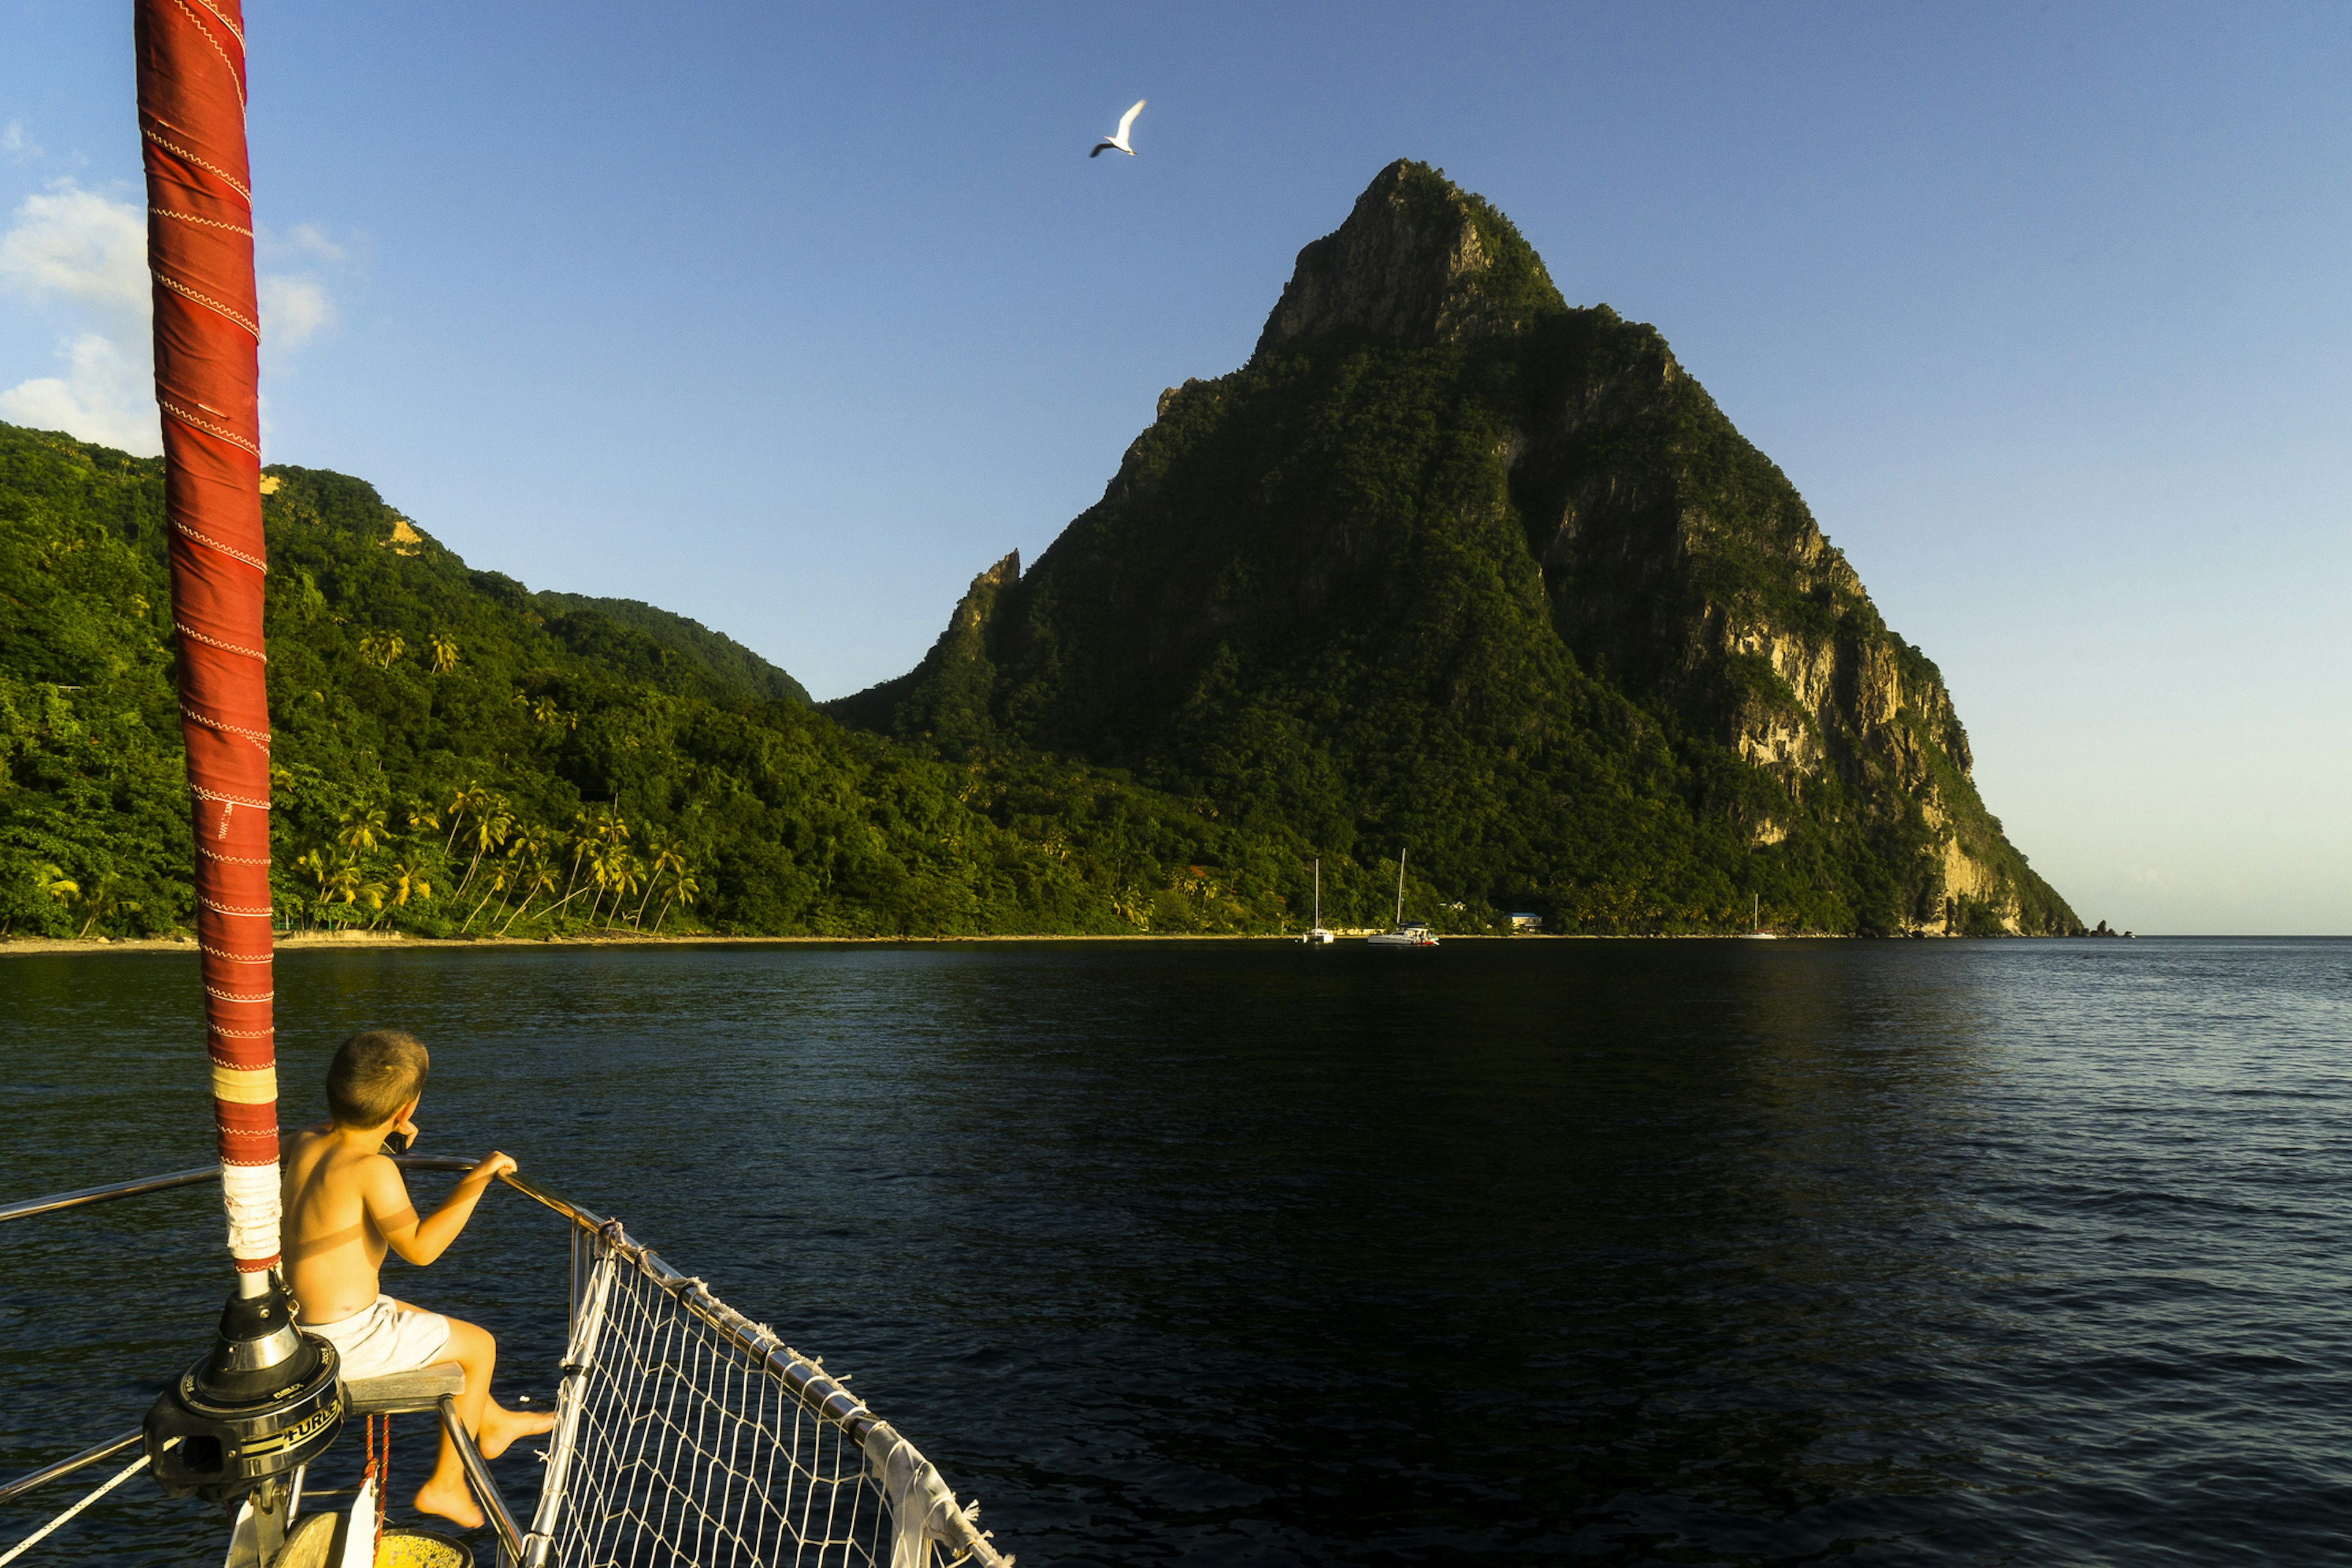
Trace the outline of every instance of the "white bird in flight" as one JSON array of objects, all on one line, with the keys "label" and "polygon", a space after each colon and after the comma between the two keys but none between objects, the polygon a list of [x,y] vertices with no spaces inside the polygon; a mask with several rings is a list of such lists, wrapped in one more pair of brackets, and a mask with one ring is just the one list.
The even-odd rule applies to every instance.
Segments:
[{"label": "white bird in flight", "polygon": [[1131,127],[1147,101],[1139,100],[1121,116],[1116,132],[1095,146],[1088,154],[1090,158],[1097,156],[1106,150],[1116,150],[1131,156],[1136,155],[1129,142]]}]

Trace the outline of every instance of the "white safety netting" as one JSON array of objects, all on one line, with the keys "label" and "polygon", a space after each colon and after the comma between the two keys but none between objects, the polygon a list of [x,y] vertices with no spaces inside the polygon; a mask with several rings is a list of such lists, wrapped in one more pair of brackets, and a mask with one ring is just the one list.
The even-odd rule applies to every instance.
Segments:
[{"label": "white safety netting", "polygon": [[973,1523],[977,1508],[959,1505],[933,1466],[818,1366],[719,1302],[702,1287],[609,1230],[593,1243],[578,1301],[544,1491],[531,1527],[527,1555],[565,1568],[946,1568],[1010,1564]]}]

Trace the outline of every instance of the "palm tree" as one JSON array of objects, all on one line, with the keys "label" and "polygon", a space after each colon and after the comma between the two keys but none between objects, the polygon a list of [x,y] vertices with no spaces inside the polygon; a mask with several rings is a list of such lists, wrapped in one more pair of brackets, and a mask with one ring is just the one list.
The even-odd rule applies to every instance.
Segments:
[{"label": "palm tree", "polygon": [[514,826],[514,819],[508,811],[503,797],[489,794],[476,808],[473,832],[469,836],[474,844],[473,857],[457,891],[460,896],[465,891],[483,858],[489,850],[505,844]]},{"label": "palm tree", "polygon": [[435,633],[428,639],[431,654],[431,671],[436,674],[450,672],[456,668],[459,651],[457,642],[446,633]]},{"label": "palm tree", "polygon": [[524,876],[524,897],[498,934],[503,937],[520,916],[526,912],[532,899],[540,893],[552,893],[557,884],[557,879],[551,867],[542,857],[534,859]]},{"label": "palm tree", "polygon": [[613,850],[607,876],[614,897],[613,908],[606,921],[606,929],[610,930],[616,920],[626,892],[635,890],[640,886],[641,863],[635,855],[625,847],[617,846]]},{"label": "palm tree", "polygon": [[645,891],[632,921],[634,928],[642,929],[642,915],[656,883],[675,872],[683,869],[685,862],[674,841],[649,829],[646,839],[646,846],[651,857],[647,864]]},{"label": "palm tree", "polygon": [[466,816],[487,805],[490,795],[476,783],[470,781],[455,793],[446,810],[449,826],[449,835],[445,846],[445,857],[454,853],[454,847],[459,826]]},{"label": "palm tree", "polygon": [[386,668],[399,658],[405,647],[404,642],[397,634],[388,632],[363,634],[359,642],[359,653],[362,661],[380,668]]},{"label": "palm tree", "polygon": [[605,893],[611,890],[619,850],[611,845],[601,845],[591,853],[589,864],[589,880],[595,891],[588,921],[592,929],[598,918]]},{"label": "palm tree", "polygon": [[79,892],[80,905],[90,913],[79,936],[86,939],[100,919],[124,913],[138,912],[142,906],[121,896],[121,877],[116,873],[110,871],[102,873],[90,889]]},{"label": "palm tree", "polygon": [[380,805],[358,805],[344,812],[340,818],[339,843],[356,850],[373,849],[386,835],[386,811]]},{"label": "palm tree", "polygon": [[572,865],[566,881],[563,901],[568,903],[575,889],[583,858],[586,852],[596,841],[588,812],[584,809],[574,816],[573,829],[568,839],[572,854]]},{"label": "palm tree", "polygon": [[328,901],[327,893],[332,875],[332,869],[320,848],[315,847],[295,860],[292,868],[311,879],[320,891],[316,901],[322,904]]},{"label": "palm tree", "polygon": [[656,916],[656,928],[657,931],[661,929],[673,899],[683,907],[691,907],[699,892],[698,885],[681,858],[673,875],[669,889]]},{"label": "palm tree", "polygon": [[413,868],[405,861],[395,863],[392,872],[392,903],[397,907],[405,907],[413,896],[420,902],[428,900],[431,894],[431,886],[420,868]]},{"label": "palm tree", "polygon": [[332,868],[324,879],[325,902],[356,906],[364,900],[372,910],[382,910],[385,890],[384,884],[368,881],[364,871],[355,860],[344,860]]},{"label": "palm tree", "polygon": [[499,911],[503,913],[513,889],[532,881],[537,871],[545,866],[548,847],[546,839],[537,830],[527,828],[518,832],[506,851],[506,864],[502,872],[502,884],[506,896],[501,896]]},{"label": "palm tree", "polygon": [[475,920],[494,895],[502,891],[508,887],[511,862],[510,858],[507,862],[495,867],[488,879],[488,884],[484,894],[467,916],[461,929],[469,931]]},{"label": "palm tree", "polygon": [[[37,893],[54,902],[70,904],[79,900],[82,889],[78,882],[67,877],[60,867],[53,863],[42,863],[35,868],[32,879],[35,889]],[[6,927],[0,927],[0,934],[5,934]]]}]

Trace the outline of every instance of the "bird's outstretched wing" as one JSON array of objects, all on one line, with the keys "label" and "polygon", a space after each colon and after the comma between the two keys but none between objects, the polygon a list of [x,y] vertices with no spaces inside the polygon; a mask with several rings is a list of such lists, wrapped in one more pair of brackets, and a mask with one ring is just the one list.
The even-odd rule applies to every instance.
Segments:
[{"label": "bird's outstretched wing", "polygon": [[1108,140],[1097,143],[1090,152],[1089,158],[1097,157],[1105,150],[1115,150],[1115,144]]},{"label": "bird's outstretched wing", "polygon": [[1122,144],[1127,142],[1133,123],[1148,100],[1139,100],[1120,117],[1115,139]]}]

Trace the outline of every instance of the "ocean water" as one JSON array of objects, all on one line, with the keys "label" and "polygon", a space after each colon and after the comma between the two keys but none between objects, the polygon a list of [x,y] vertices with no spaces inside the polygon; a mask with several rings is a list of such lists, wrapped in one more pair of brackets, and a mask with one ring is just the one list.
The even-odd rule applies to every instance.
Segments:
[{"label": "ocean water", "polygon": [[[420,1152],[505,1150],[837,1371],[926,1450],[1024,1564],[1790,1563],[2322,1563],[2352,1555],[2352,943],[2327,941],[1460,942],[1425,952],[1193,942],[288,953],[278,967],[287,1118],[316,1116],[324,1061],[343,1032],[378,1023],[415,1029],[436,1050]],[[158,1386],[203,1348],[226,1284],[216,1195],[201,1188],[0,1228],[0,1473],[14,1474],[134,1425]],[[174,954],[0,958],[0,1198],[203,1163],[210,1141],[194,962]],[[504,1192],[431,1270],[387,1269],[388,1289],[486,1322],[501,1336],[501,1394],[551,1393],[563,1316],[564,1237],[553,1216]],[[217,1562],[218,1517],[135,1481],[23,1561]],[[79,1493],[70,1483],[0,1510],[2,1546]],[[538,1469],[521,1445],[499,1471],[526,1507]],[[431,1453],[421,1419],[395,1449],[412,1480]]]}]

